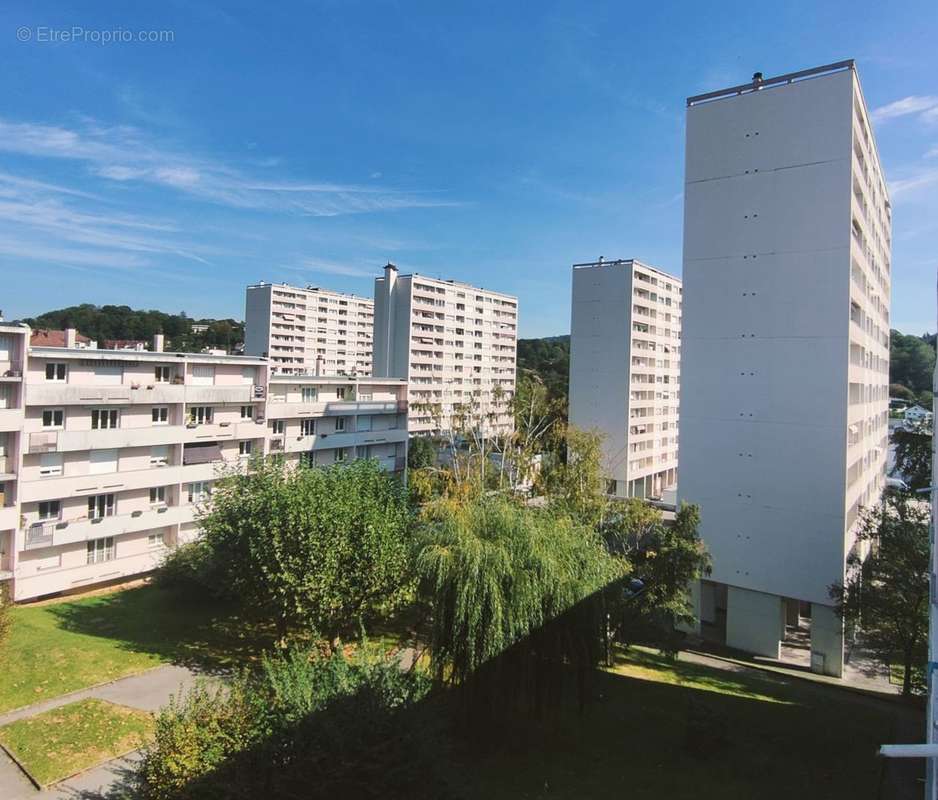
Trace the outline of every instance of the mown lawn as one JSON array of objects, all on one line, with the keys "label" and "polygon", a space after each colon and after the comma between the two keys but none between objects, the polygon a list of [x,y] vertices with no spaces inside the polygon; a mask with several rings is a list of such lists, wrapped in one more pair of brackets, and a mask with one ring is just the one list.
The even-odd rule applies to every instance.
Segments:
[{"label": "mown lawn", "polygon": [[[155,586],[142,586],[106,594],[39,605],[14,606],[10,637],[0,649],[0,712],[18,708],[83,688],[130,675],[166,663],[185,664],[213,674],[246,667],[274,645],[275,634],[272,627],[246,623],[229,606],[215,600]],[[369,637],[374,644],[392,650],[400,638],[391,624]]]},{"label": "mown lawn", "polygon": [[149,713],[95,699],[88,699],[73,703],[0,727],[0,739],[39,784],[45,786],[62,780],[78,772],[140,747],[153,730],[154,720]]},{"label": "mown lawn", "polygon": [[12,627],[9,638],[0,649],[0,711],[13,709],[170,662],[197,665],[212,672],[249,662],[270,640],[264,631],[243,624],[228,608],[207,598],[196,598],[165,589],[145,586],[108,594],[41,605],[19,606],[12,609]]},{"label": "mown lawn", "polygon": [[875,754],[879,745],[892,740],[895,713],[915,713],[894,702],[873,702],[843,690],[751,671],[733,672],[680,662],[674,665],[647,651],[633,650],[613,670],[596,674],[594,701],[582,715],[572,710],[550,724],[518,724],[480,753],[465,747],[457,748],[455,768],[450,771],[463,795],[473,798],[503,799],[610,798],[686,800],[704,798],[813,798],[861,800],[879,798],[882,762]]}]

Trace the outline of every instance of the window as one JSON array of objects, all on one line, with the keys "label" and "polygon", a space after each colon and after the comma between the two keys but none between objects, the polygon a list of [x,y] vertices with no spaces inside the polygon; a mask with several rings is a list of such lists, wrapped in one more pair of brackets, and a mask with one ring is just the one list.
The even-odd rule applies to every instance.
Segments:
[{"label": "window", "polygon": [[347,448],[337,448],[334,452],[334,461],[337,463],[345,461],[347,457]]},{"label": "window", "polygon": [[65,382],[67,378],[67,365],[64,363],[50,363],[45,364],[45,377],[47,381]]},{"label": "window", "polygon": [[107,449],[105,450],[91,450],[89,453],[89,474],[95,474],[118,472],[118,449]]},{"label": "window", "polygon": [[40,466],[39,473],[41,477],[55,476],[59,476],[63,474],[63,453],[43,453],[40,457]]},{"label": "window", "polygon": [[42,413],[42,427],[45,429],[61,429],[64,425],[64,409],[45,409]]},{"label": "window", "polygon": [[188,499],[190,503],[198,503],[206,501],[211,496],[211,486],[209,482],[205,481],[200,481],[188,484]]},{"label": "window", "polygon": [[115,511],[115,495],[111,493],[92,496],[87,497],[88,519],[99,519],[114,515]]},{"label": "window", "polygon": [[154,379],[156,383],[169,383],[171,379],[169,366],[156,366],[154,369]]},{"label": "window", "polygon": [[304,419],[300,421],[301,436],[310,436],[315,435],[316,429],[315,423],[316,421],[312,419]]},{"label": "window", "polygon": [[281,419],[279,420],[274,420],[271,425],[271,433],[274,435],[281,435],[285,433],[285,421]]},{"label": "window", "polygon": [[316,402],[318,397],[318,391],[317,387],[304,387],[301,388],[301,396],[302,402],[307,403]]},{"label": "window", "polygon": [[168,425],[168,407],[153,407],[151,412],[152,422],[155,425]]},{"label": "window", "polygon": [[149,533],[147,537],[147,544],[149,548],[158,548],[164,546],[163,533]]},{"label": "window", "polygon": [[249,405],[240,407],[240,416],[242,420],[249,420],[253,419],[253,406]]},{"label": "window", "polygon": [[361,401],[372,401],[373,397],[372,393],[359,393],[358,399]]},{"label": "window", "polygon": [[335,420],[335,432],[341,432],[346,430],[346,417],[337,417]]},{"label": "window", "polygon": [[336,398],[340,400],[346,399],[347,387],[336,387]]},{"label": "window", "polygon": [[87,564],[91,564],[100,563],[112,560],[115,558],[114,541],[113,536],[87,541]]},{"label": "window", "polygon": [[91,416],[92,430],[102,429],[113,429],[118,427],[118,409],[92,409]]},{"label": "window", "polygon": [[247,458],[251,456],[252,450],[252,441],[248,440],[244,441],[239,441],[239,458]]},{"label": "window", "polygon": [[157,487],[150,487],[149,492],[149,504],[152,506],[162,506],[166,504],[166,486],[159,486]]},{"label": "window", "polygon": [[213,408],[206,406],[195,406],[190,408],[189,413],[189,422],[195,424],[211,424],[213,417]]},{"label": "window", "polygon": [[56,520],[60,518],[61,504],[61,500],[52,500],[50,501],[43,501],[38,504],[38,516],[39,520]]},{"label": "window", "polygon": [[150,457],[149,462],[151,467],[160,467],[165,466],[169,463],[170,445],[157,445],[150,448]]},{"label": "window", "polygon": [[192,370],[192,383],[195,385],[213,385],[215,381],[215,367],[210,365],[193,365]]}]

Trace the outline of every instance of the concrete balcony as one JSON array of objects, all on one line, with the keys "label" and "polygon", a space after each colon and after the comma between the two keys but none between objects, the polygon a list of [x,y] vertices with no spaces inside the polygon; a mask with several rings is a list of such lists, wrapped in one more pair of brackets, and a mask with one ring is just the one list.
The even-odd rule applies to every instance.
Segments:
[{"label": "concrete balcony", "polygon": [[218,479],[226,470],[238,465],[238,461],[218,461],[202,464],[178,465],[112,473],[49,477],[34,481],[19,482],[20,502],[32,502],[70,497],[144,489],[156,486],[177,485],[197,481]]},{"label": "concrete balcony", "polygon": [[24,412],[22,408],[5,408],[0,410],[0,432],[18,431],[22,428],[24,420]]},{"label": "concrete balcony", "polygon": [[339,401],[335,400],[324,402],[290,402],[282,403],[270,402],[267,407],[267,419],[290,419],[308,417],[339,416],[347,416],[361,414],[389,414],[404,413],[408,410],[406,401]]},{"label": "concrete balcony", "polygon": [[[28,452],[60,452],[137,447],[172,444],[262,438],[267,434],[263,424],[252,421],[226,424],[206,424],[191,426],[158,426],[101,430],[63,431],[55,433],[30,434]],[[49,445],[49,438],[55,441]]]},{"label": "concrete balcony", "polygon": [[165,404],[184,403],[203,404],[250,403],[265,399],[265,387],[251,384],[227,385],[192,385],[169,383],[111,386],[77,385],[65,383],[49,382],[28,385],[27,394],[30,405],[102,405]]},{"label": "concrete balcony", "polygon": [[130,385],[112,386],[74,385],[63,383],[50,382],[29,385],[27,389],[29,405],[83,405],[92,404],[99,405],[118,404],[122,405],[135,404],[169,404],[186,402],[186,385],[165,383],[143,384],[138,388],[134,388]]},{"label": "concrete balcony", "polygon": [[0,507],[0,531],[7,530],[14,530],[19,527],[20,519],[19,509],[15,506]]},{"label": "concrete balcony", "polygon": [[52,542],[49,546],[59,546],[104,537],[119,536],[123,534],[157,529],[194,520],[196,505],[187,505],[178,506],[166,506],[139,511],[129,514],[118,514],[93,520],[87,518],[56,523],[52,531]]},{"label": "concrete balcony", "polygon": [[311,450],[321,450],[380,444],[406,442],[408,437],[408,431],[403,427],[389,430],[375,431],[347,432],[306,436],[287,436],[284,443],[284,451],[289,452],[307,452]]}]

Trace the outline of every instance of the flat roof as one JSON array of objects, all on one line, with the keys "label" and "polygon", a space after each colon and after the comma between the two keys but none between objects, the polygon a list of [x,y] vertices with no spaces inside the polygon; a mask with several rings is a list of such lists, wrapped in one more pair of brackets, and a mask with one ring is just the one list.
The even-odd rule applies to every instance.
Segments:
[{"label": "flat roof", "polygon": [[[496,290],[486,288],[453,279],[444,279],[431,276],[416,272],[407,274],[399,274],[399,279],[410,278],[410,279],[417,278],[454,287],[459,287],[501,296],[518,301],[517,296]],[[376,280],[384,280],[384,276],[378,276]],[[394,267],[395,271],[398,268]]]},{"label": "flat roof", "polygon": [[375,303],[372,298],[362,296],[351,293],[334,290],[323,287],[310,285],[303,287],[285,283],[273,283],[261,281],[255,284],[249,284],[246,288],[249,290],[270,287],[280,288],[304,292],[311,292],[319,294],[329,294],[352,299],[362,302],[371,303]]},{"label": "flat roof", "polygon": [[774,86],[790,84],[800,80],[846,70],[854,70],[855,63],[853,59],[849,59],[807,69],[752,81],[748,83],[709,92],[687,98],[687,107],[699,103],[731,96],[736,96]]},{"label": "flat roof", "polygon": [[659,268],[647,264],[637,259],[611,259],[613,260],[602,259],[601,261],[578,263],[573,265],[573,269],[580,269],[597,267],[618,266],[637,266],[676,282],[682,285],[682,278],[667,272]]}]

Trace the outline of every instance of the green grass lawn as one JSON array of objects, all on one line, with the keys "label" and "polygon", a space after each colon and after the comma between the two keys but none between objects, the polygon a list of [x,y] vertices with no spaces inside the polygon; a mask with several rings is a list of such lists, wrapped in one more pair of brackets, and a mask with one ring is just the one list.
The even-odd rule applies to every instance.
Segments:
[{"label": "green grass lawn", "polygon": [[95,699],[87,699],[73,703],[0,727],[0,739],[39,784],[45,786],[62,780],[78,772],[140,747],[153,730],[154,724],[152,716],[145,712]]},{"label": "green grass lawn", "polygon": [[[28,605],[13,607],[11,635],[0,650],[0,712],[39,702],[65,693],[133,674],[166,663],[179,663],[214,672],[244,667],[273,645],[274,629],[248,624],[224,604],[207,597],[197,597],[171,589],[143,586],[107,594],[40,605]],[[401,636],[390,623],[368,638],[377,646],[392,650]]]},{"label": "green grass lawn", "polygon": [[264,631],[247,626],[225,607],[207,598],[196,598],[165,589],[145,586],[109,594],[42,605],[15,607],[12,611],[12,627],[9,639],[0,650],[0,711],[13,709],[170,662],[197,665],[212,671],[250,662],[271,641]]},{"label": "green grass lawn", "polygon": [[548,726],[519,724],[481,754],[458,748],[454,770],[460,788],[467,797],[518,800],[525,798],[647,798],[677,800],[707,798],[822,798],[826,800],[879,798],[881,760],[875,754],[879,744],[891,741],[894,713],[912,713],[897,703],[871,701],[844,690],[749,670],[733,672],[680,662],[675,665],[647,651],[633,649],[613,670],[596,674],[594,701],[581,716],[572,710]]}]

